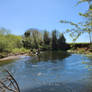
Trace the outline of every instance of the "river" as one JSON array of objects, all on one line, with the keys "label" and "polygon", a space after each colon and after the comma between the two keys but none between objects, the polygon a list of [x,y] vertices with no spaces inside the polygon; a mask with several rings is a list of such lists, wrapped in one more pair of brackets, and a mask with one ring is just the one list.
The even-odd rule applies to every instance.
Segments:
[{"label": "river", "polygon": [[[92,92],[92,72],[91,67],[87,67],[88,65],[92,65],[92,57],[87,57],[83,55],[79,54],[72,54],[64,52],[59,51],[55,51],[51,52],[52,51],[48,51],[41,53],[42,54],[38,57],[21,57],[20,59],[12,60],[11,60],[0,62],[0,71],[2,71],[5,69],[6,69],[11,72],[17,81],[21,90],[21,92]],[[3,72],[0,76],[3,77],[4,75],[4,73]],[[82,63],[85,62],[87,63]]]}]

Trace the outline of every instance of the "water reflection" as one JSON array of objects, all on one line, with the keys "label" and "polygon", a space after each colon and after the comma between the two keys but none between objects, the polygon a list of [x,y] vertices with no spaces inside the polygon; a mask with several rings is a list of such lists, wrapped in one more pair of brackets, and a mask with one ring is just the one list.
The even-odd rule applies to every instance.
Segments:
[{"label": "water reflection", "polygon": [[[6,60],[5,63],[3,62],[0,63],[0,70],[7,69],[11,72],[12,72],[14,76],[18,82],[20,87],[22,91],[21,92],[55,92],[87,92],[91,92],[92,84],[92,71],[88,71],[88,69],[84,67],[88,66],[87,65],[92,63],[92,59],[91,59],[88,57],[83,56],[78,54],[71,54],[64,52],[57,51],[59,52],[53,51],[55,52],[47,51],[49,52],[40,53],[42,54],[38,57],[25,57],[18,60],[11,61],[6,64]],[[82,64],[82,60],[83,62],[84,60],[88,63],[84,64]],[[56,84],[57,82],[57,85],[51,85],[55,83]]]},{"label": "water reflection", "polygon": [[33,63],[42,62],[40,61],[49,62],[47,61],[55,62],[60,60],[61,61],[66,58],[70,56],[70,53],[68,53],[60,51],[44,51],[46,52],[42,53],[38,56],[32,59],[31,62]]},{"label": "water reflection", "polygon": [[7,64],[13,63],[13,62],[17,60],[7,60],[5,61],[0,61],[0,66],[3,66]]}]

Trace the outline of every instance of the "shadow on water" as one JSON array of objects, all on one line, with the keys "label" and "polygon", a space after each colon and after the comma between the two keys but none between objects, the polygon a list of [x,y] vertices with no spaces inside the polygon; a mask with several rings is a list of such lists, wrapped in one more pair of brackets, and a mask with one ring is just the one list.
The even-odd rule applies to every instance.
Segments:
[{"label": "shadow on water", "polygon": [[60,60],[61,61],[66,58],[70,56],[71,54],[66,52],[60,51],[47,51],[43,52],[38,56],[32,59],[31,61],[32,63],[43,62],[43,61],[46,62],[51,61],[52,63],[56,63],[55,62]]}]

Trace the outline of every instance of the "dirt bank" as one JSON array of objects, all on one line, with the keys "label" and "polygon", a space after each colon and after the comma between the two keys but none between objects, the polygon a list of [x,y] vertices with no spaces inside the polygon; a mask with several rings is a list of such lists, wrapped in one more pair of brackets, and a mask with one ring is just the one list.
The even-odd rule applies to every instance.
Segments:
[{"label": "dirt bank", "polygon": [[24,55],[14,55],[3,58],[0,59],[0,61],[3,61],[8,60],[21,58],[23,56],[27,56],[27,54],[22,54]]}]

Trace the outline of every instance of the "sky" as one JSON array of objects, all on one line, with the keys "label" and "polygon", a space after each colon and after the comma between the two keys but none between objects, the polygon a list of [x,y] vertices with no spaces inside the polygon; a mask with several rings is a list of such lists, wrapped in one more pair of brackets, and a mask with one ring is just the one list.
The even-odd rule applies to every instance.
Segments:
[{"label": "sky", "polygon": [[[88,7],[87,3],[79,4],[81,5],[76,6],[76,4],[78,0],[0,0],[0,28],[5,28],[12,31],[10,32],[17,35],[23,35],[24,32],[28,29],[32,28],[36,28],[40,30],[47,30],[51,32],[52,30],[57,29],[58,31],[63,33],[67,29],[71,29],[71,26],[66,24],[62,24],[61,25],[60,20],[67,20],[72,21],[76,23],[84,20],[84,18],[79,16],[78,13],[81,12],[86,12],[84,11],[88,9]],[[89,42],[88,34],[84,34],[76,41],[78,42]],[[72,40],[69,35],[70,34],[65,34],[65,38],[67,39],[67,42],[72,42]]]}]

